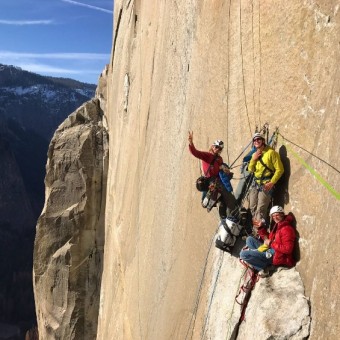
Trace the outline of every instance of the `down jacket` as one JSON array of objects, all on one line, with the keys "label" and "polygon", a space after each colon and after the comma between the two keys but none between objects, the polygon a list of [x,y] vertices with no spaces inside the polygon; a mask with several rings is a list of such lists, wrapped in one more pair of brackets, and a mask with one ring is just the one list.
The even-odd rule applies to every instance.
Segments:
[{"label": "down jacket", "polygon": [[259,235],[262,239],[269,238],[271,242],[269,247],[275,250],[273,258],[273,265],[278,266],[282,266],[293,267],[296,263],[293,256],[294,244],[295,246],[296,233],[295,228],[291,225],[294,221],[294,216],[290,214],[286,215],[282,221],[275,224],[271,232],[268,234],[267,230],[263,227],[258,230]]},{"label": "down jacket", "polygon": [[228,174],[226,173],[222,170],[220,170],[219,173],[219,177],[226,190],[229,192],[233,192],[233,188],[231,183],[231,179],[232,177],[231,173]]}]

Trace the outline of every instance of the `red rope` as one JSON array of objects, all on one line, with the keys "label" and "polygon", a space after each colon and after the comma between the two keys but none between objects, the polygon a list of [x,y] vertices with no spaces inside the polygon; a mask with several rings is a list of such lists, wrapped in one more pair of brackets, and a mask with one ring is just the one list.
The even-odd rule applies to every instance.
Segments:
[{"label": "red rope", "polygon": [[[259,277],[253,267],[252,267],[248,264],[242,260],[240,259],[241,264],[246,267],[245,277],[244,278],[244,282],[235,298],[235,300],[241,307],[241,314],[239,322],[241,322],[245,320],[245,316],[246,308],[250,298],[251,292],[254,288],[256,283],[259,279]],[[237,300],[239,296],[242,292],[245,293],[245,294],[242,301],[240,302]]]}]

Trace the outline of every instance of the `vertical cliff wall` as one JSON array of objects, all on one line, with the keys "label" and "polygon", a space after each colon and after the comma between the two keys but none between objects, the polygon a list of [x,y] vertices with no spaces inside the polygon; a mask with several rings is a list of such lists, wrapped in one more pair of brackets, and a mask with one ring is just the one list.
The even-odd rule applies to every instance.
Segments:
[{"label": "vertical cliff wall", "polygon": [[[285,195],[285,209],[294,213],[297,218],[300,237],[300,261],[297,267],[310,298],[312,322],[310,331],[312,339],[335,339],[339,333],[339,290],[337,214],[339,210],[339,111],[340,93],[339,70],[340,52],[339,48],[340,18],[338,1],[195,1],[187,0],[142,2],[116,0],[115,5],[114,38],[111,63],[109,69],[107,117],[110,137],[110,152],[105,230],[106,243],[99,318],[98,339],[172,339],[201,338],[210,334],[193,328],[193,320],[206,320],[209,304],[209,288],[198,303],[206,308],[197,308],[197,299],[207,256],[218,219],[214,212],[207,214],[200,206],[200,194],[194,189],[194,180],[199,174],[199,163],[187,151],[187,131],[193,129],[196,147],[206,150],[212,140],[220,137],[227,145],[222,155],[227,162],[232,162],[248,142],[256,127],[268,121],[272,132],[276,126],[286,139],[280,139],[277,148],[285,159],[289,195]],[[235,292],[241,273],[235,258],[226,256],[222,268],[234,268],[224,280],[231,285],[229,290]],[[228,314],[233,302],[222,298],[220,303]],[[209,314],[210,321],[218,316]]]}]

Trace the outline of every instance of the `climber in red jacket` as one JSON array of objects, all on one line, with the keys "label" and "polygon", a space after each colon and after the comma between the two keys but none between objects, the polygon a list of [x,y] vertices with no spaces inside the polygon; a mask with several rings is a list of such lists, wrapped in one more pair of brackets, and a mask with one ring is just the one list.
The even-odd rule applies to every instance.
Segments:
[{"label": "climber in red jacket", "polygon": [[295,264],[293,253],[296,235],[295,229],[292,225],[295,219],[292,214],[285,215],[282,207],[278,206],[273,206],[270,211],[270,215],[275,224],[269,234],[267,230],[264,226],[258,227],[258,235],[262,238],[260,240],[252,236],[249,236],[246,241],[246,247],[241,251],[240,256],[241,261],[244,261],[259,271],[259,275],[263,277],[269,274],[264,270],[268,265],[293,267]]},{"label": "climber in red jacket", "polygon": [[221,197],[219,201],[219,214],[221,219],[229,218],[233,218],[236,222],[239,218],[238,206],[236,204],[236,200],[233,194],[226,190],[219,177],[219,171],[222,170],[230,174],[229,170],[224,167],[222,158],[220,155],[224,147],[223,141],[219,140],[214,141],[208,151],[201,151],[197,150],[194,144],[193,139],[193,132],[189,130],[188,136],[189,146],[189,150],[192,155],[202,161],[202,166],[203,172],[205,177],[209,178],[209,183],[215,183],[221,192]]}]

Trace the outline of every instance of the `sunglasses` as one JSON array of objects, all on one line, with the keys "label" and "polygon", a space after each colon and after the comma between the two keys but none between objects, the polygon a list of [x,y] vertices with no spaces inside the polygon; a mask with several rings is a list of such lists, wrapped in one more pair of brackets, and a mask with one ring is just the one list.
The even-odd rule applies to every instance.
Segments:
[{"label": "sunglasses", "polygon": [[252,140],[254,141],[253,142],[263,141],[262,140],[261,138],[256,138]]},{"label": "sunglasses", "polygon": [[213,145],[213,147],[217,149],[221,150],[223,149],[219,146]]}]

